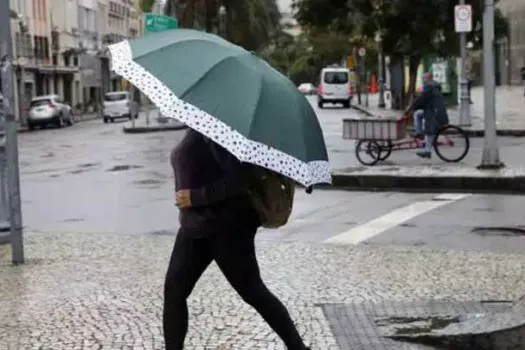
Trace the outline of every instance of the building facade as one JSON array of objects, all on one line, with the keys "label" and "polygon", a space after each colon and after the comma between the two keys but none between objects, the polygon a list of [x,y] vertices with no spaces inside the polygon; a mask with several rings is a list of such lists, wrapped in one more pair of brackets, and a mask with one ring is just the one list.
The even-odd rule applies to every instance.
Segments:
[{"label": "building facade", "polygon": [[77,110],[91,110],[95,108],[100,97],[101,90],[119,90],[125,87],[120,78],[114,75],[109,76],[110,82],[104,83],[109,78],[102,75],[103,67],[109,67],[105,51],[106,45],[131,37],[143,35],[143,25],[138,0],[10,0],[11,8],[16,15],[11,20],[11,27],[15,68],[15,100],[18,113],[23,117],[27,112],[31,100],[34,96],[49,94],[58,94]]},{"label": "building facade", "polygon": [[525,66],[525,0],[500,0],[498,6],[507,18],[509,23],[509,37],[499,43],[497,60],[499,77],[502,84],[522,84],[520,71],[521,67]]}]

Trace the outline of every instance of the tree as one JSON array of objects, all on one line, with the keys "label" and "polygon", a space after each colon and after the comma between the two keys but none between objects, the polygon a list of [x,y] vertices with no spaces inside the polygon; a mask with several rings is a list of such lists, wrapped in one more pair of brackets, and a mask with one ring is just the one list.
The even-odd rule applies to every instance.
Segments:
[{"label": "tree", "polygon": [[152,11],[152,9],[156,2],[156,0],[141,0],[139,6],[142,12],[144,13],[148,13]]},{"label": "tree", "polygon": [[165,9],[165,13],[170,16],[177,15],[181,27],[202,29],[211,32],[217,31],[221,19],[219,17],[219,9],[222,4],[226,10],[226,37],[232,42],[252,51],[258,51],[270,43],[272,38],[280,29],[280,13],[275,0],[252,0],[248,1],[238,0],[168,0]]},{"label": "tree", "polygon": [[[332,0],[295,0],[294,5],[297,10],[297,18],[300,24],[318,28],[335,30],[350,35],[357,32],[364,40],[372,41],[378,32],[382,33],[383,52],[395,59],[401,59],[408,56],[410,74],[409,85],[409,95],[414,96],[417,69],[423,57],[427,55],[438,55],[444,57],[457,56],[459,51],[459,36],[454,31],[454,6],[456,2],[448,0]],[[481,45],[482,18],[483,0],[467,0],[473,7],[474,21],[474,32],[469,35],[469,39],[477,46]],[[508,25],[501,12],[496,10],[496,38],[507,35]]]}]

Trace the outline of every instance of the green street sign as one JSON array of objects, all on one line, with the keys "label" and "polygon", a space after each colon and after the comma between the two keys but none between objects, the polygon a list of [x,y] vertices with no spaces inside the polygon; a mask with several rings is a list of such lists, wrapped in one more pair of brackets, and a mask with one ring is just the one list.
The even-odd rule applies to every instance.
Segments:
[{"label": "green street sign", "polygon": [[158,32],[176,29],[178,26],[177,20],[174,18],[168,16],[160,15],[152,13],[146,13],[144,18],[145,28],[145,34],[149,33]]}]

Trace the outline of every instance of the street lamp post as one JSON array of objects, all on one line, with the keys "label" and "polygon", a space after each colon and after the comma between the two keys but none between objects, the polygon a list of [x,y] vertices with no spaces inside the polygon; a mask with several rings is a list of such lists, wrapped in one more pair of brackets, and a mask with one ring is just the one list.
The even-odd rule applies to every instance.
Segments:
[{"label": "street lamp post", "polygon": [[376,41],[378,45],[378,71],[379,93],[379,97],[378,108],[384,108],[386,107],[384,95],[384,64],[382,44],[382,35],[380,31],[379,30],[376,36]]}]

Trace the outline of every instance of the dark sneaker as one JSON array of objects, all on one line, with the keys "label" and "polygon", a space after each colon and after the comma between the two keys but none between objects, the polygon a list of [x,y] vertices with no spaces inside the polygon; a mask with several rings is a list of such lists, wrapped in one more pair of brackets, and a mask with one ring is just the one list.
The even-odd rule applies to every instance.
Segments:
[{"label": "dark sneaker", "polygon": [[419,158],[424,158],[428,159],[431,158],[431,152],[424,151],[422,152],[416,152],[417,156],[421,157]]}]

